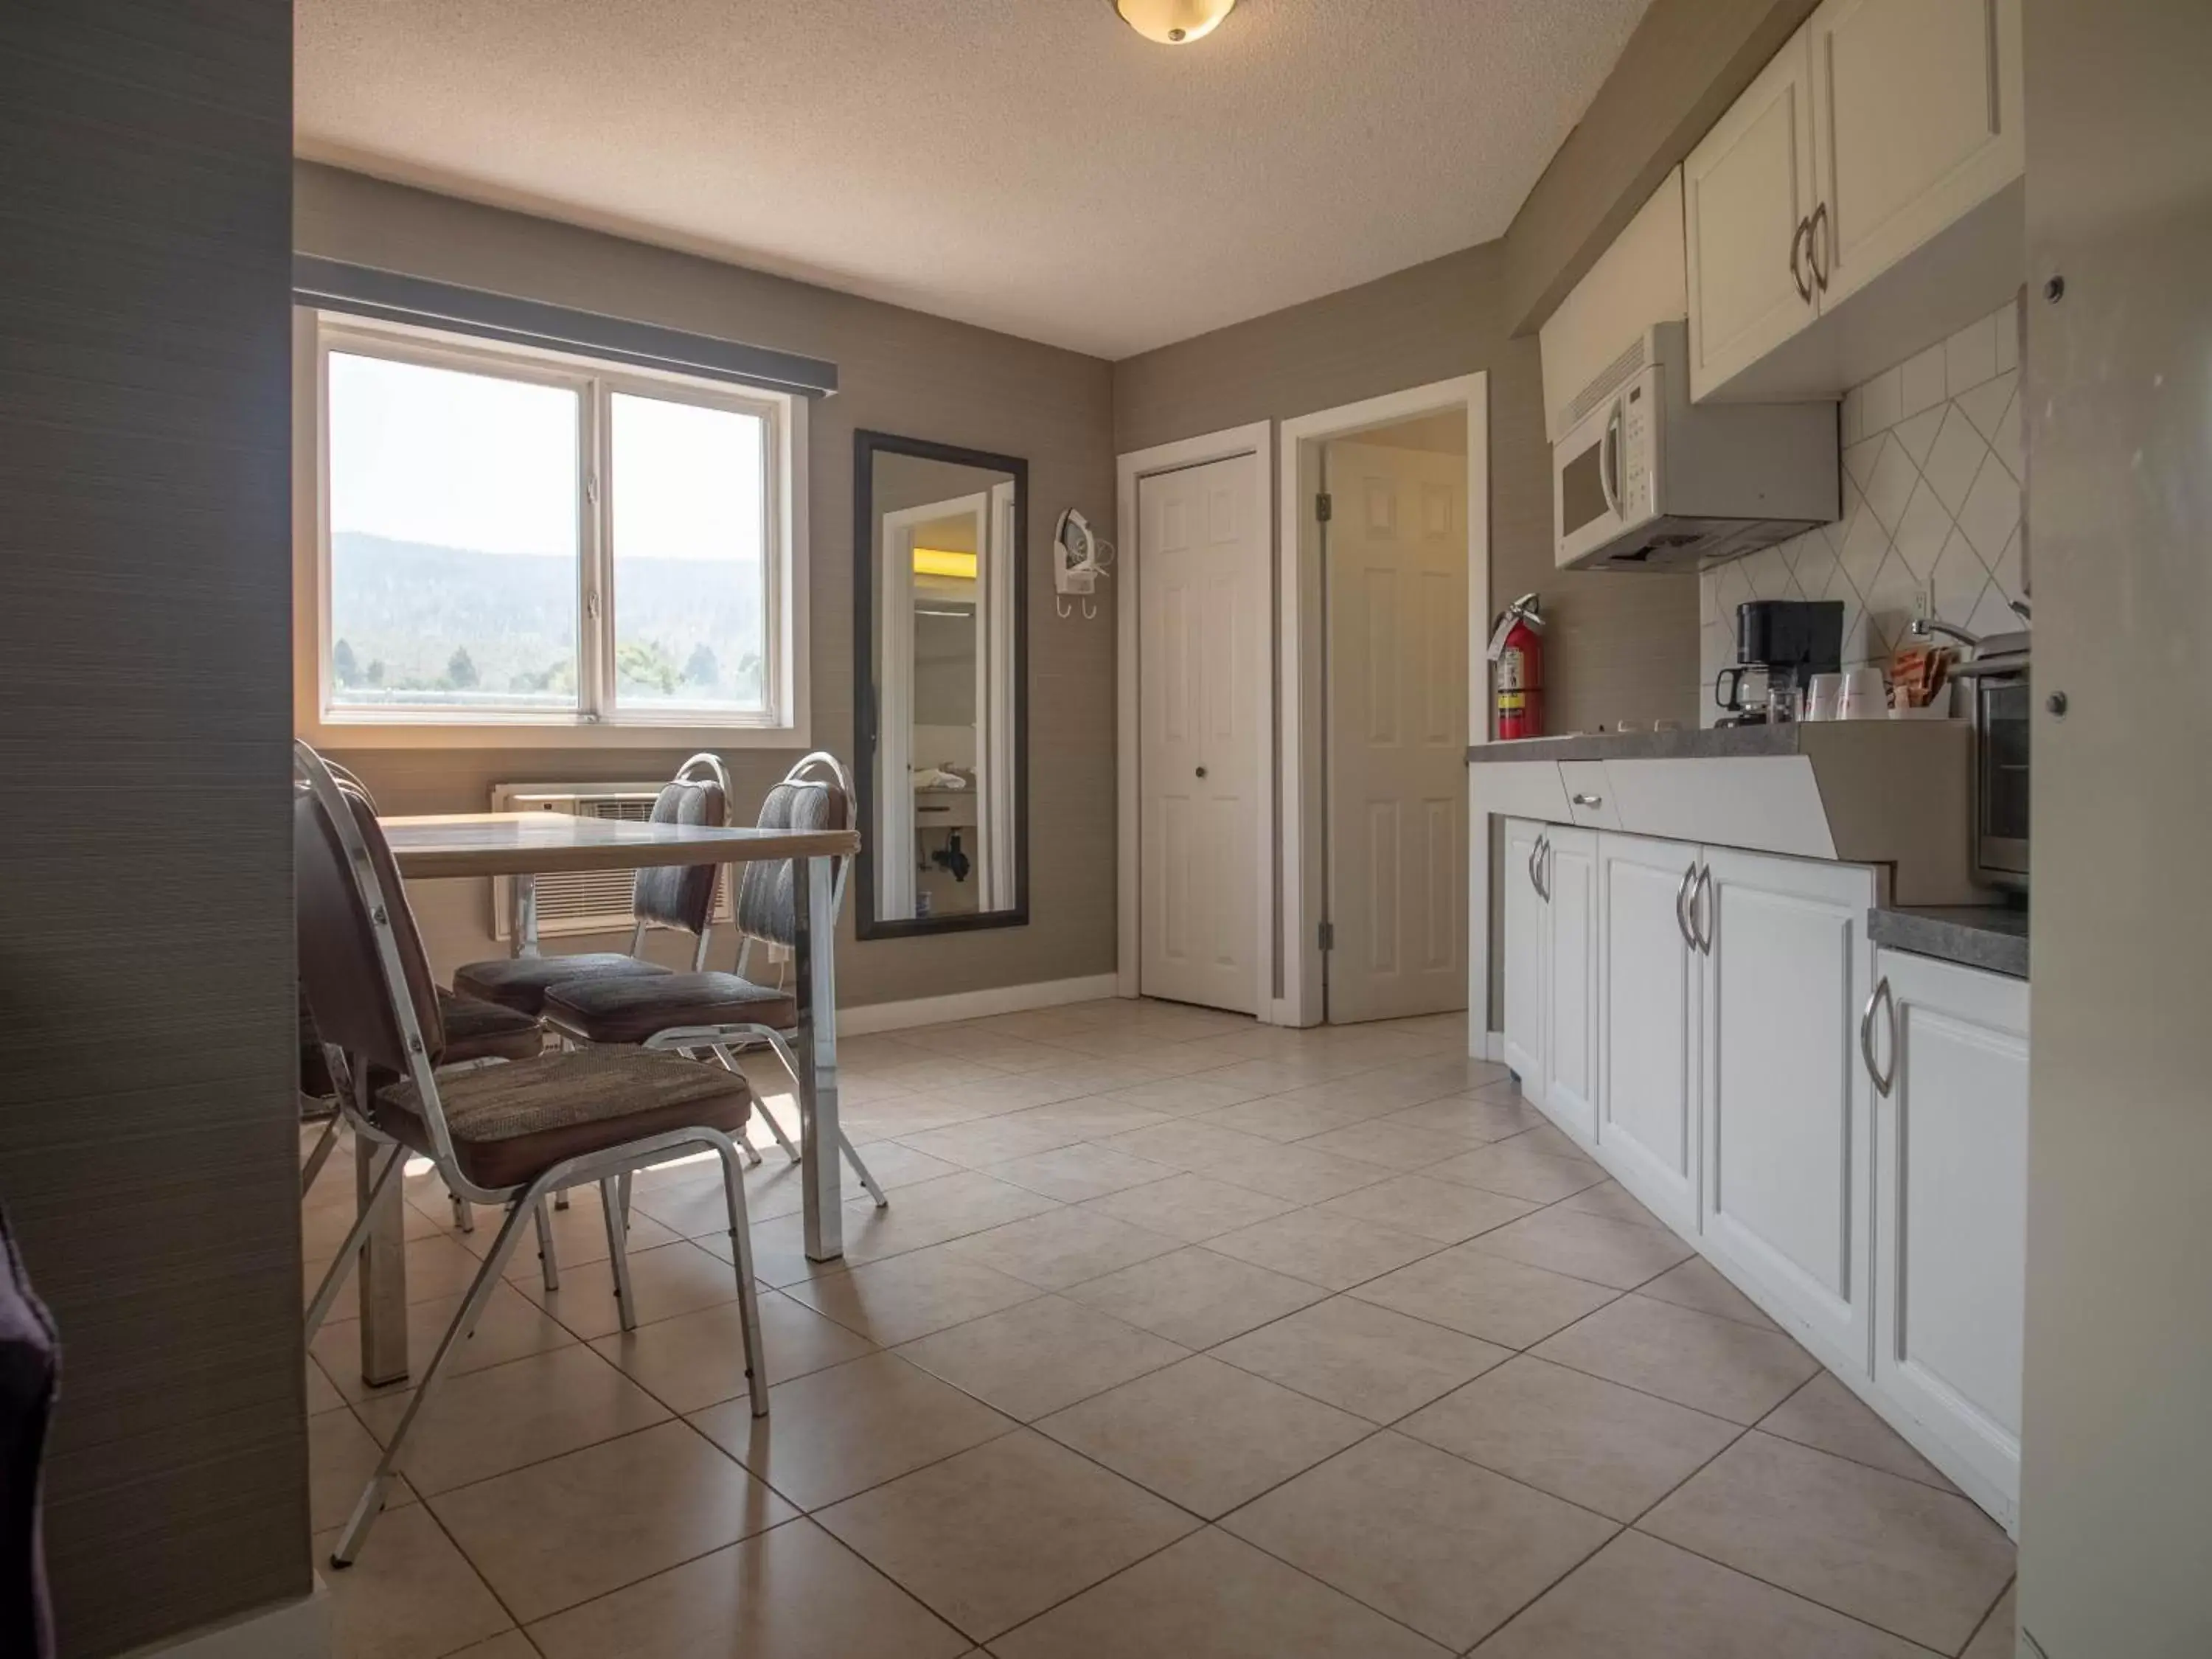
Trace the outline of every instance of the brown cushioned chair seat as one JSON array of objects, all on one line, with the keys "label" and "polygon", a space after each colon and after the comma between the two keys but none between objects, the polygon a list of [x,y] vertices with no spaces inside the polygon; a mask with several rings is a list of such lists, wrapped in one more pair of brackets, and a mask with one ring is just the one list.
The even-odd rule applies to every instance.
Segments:
[{"label": "brown cushioned chair seat", "polygon": [[644,978],[665,975],[669,969],[624,953],[599,952],[567,955],[502,958],[468,964],[455,971],[453,988],[462,995],[495,1003],[535,1018],[541,1012],[546,993],[556,985],[573,981]]},{"label": "brown cushioned chair seat", "polygon": [[560,985],[546,995],[544,1016],[556,1030],[592,1043],[641,1043],[660,1031],[683,1027],[750,1024],[787,1030],[797,1023],[795,1000],[790,992],[760,986],[728,971],[674,973],[650,979],[586,981]]},{"label": "brown cushioned chair seat", "polygon": [[[480,1188],[521,1187],[563,1160],[680,1128],[707,1127],[737,1135],[747,1123],[753,1099],[744,1079],[723,1068],[649,1050],[605,1048],[556,1054],[439,1077],[438,1090],[459,1167]],[[378,1091],[379,1123],[412,1151],[428,1154],[431,1144],[414,1085],[403,1080]]]},{"label": "brown cushioned chair seat", "polygon": [[474,997],[458,995],[441,988],[438,994],[447,1044],[439,1057],[441,1066],[489,1059],[516,1060],[534,1057],[543,1050],[542,1030],[534,1018],[514,1009]]}]

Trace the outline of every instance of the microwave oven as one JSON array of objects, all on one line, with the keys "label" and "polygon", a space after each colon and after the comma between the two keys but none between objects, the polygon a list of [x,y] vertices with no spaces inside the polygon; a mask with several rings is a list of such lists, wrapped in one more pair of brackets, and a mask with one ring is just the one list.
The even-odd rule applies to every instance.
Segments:
[{"label": "microwave oven", "polygon": [[1690,402],[1686,324],[1675,320],[1650,327],[1565,406],[1553,456],[1556,563],[1561,568],[1675,571],[1700,568],[1764,548],[1841,516],[1838,408],[1833,402],[1771,404]]},{"label": "microwave oven", "polygon": [[1972,800],[1972,874],[1978,884],[2022,891],[2028,886],[2032,687],[2027,632],[1984,637],[1972,660],[1954,672],[1970,687],[1973,705],[1975,750]]}]

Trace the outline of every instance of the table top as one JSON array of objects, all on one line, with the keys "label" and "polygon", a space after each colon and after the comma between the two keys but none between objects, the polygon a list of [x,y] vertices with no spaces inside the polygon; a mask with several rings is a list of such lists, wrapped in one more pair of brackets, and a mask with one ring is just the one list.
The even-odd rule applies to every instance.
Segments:
[{"label": "table top", "polygon": [[781,831],[744,826],[687,825],[601,818],[544,811],[383,817],[380,819],[401,874],[417,878],[534,874],[847,855],[858,851],[860,838],[851,830]]}]

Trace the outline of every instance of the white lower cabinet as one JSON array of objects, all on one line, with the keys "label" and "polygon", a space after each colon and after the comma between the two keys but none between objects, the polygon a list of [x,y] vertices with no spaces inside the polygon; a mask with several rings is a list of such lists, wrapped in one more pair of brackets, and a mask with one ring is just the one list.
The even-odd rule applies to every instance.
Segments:
[{"label": "white lower cabinet", "polygon": [[2017,1510],[2025,1243],[2027,1073],[2027,982],[1869,945],[1867,916],[1880,897],[1873,868],[1509,819],[1504,912],[1505,1055],[1528,1098],[1590,1151],[1602,1166],[1871,1404],[1950,1478],[2009,1528]]},{"label": "white lower cabinet", "polygon": [[1877,1066],[1874,1176],[1876,1334],[1872,1382],[1879,1395],[1909,1418],[1908,1436],[1940,1457],[1950,1476],[2010,1528],[2015,1518],[2020,1466],[2028,1092],[2028,987],[2026,981],[1896,951],[1880,951],[1863,1043],[1869,1076]]},{"label": "white lower cabinet", "polygon": [[1596,1135],[1596,918],[1599,835],[1586,830],[1553,827],[1546,831],[1545,851],[1538,866],[1543,877],[1542,894],[1548,921],[1546,978],[1543,1107],[1552,1117],[1577,1139],[1587,1144]]},{"label": "white lower cabinet", "polygon": [[1543,1060],[1547,923],[1538,867],[1546,825],[1528,820],[1508,819],[1505,823],[1502,921],[1504,961],[1503,1061],[1520,1078],[1523,1093],[1533,1101],[1542,1102],[1546,1083]]},{"label": "white lower cabinet", "polygon": [[1865,927],[1876,896],[1874,872],[1863,867],[1708,848],[1698,899],[1698,929],[1707,942],[1703,985],[1701,1083],[1705,1170],[1701,1215],[1705,1246],[1779,1321],[1832,1368],[1864,1376],[1871,1351],[1870,1085],[1856,1051],[1856,1018],[1871,965]]},{"label": "white lower cabinet", "polygon": [[1595,1132],[1595,871],[1599,836],[1591,831],[1515,819],[1507,821],[1504,872],[1504,1061],[1519,1077],[1523,1095],[1586,1143]]},{"label": "white lower cabinet", "polygon": [[1703,858],[1695,845],[1620,835],[1600,836],[1597,862],[1598,963],[1597,1139],[1621,1183],[1675,1230],[1693,1235],[1698,1231],[1699,1143],[1698,1079],[1702,969],[1688,903]]}]

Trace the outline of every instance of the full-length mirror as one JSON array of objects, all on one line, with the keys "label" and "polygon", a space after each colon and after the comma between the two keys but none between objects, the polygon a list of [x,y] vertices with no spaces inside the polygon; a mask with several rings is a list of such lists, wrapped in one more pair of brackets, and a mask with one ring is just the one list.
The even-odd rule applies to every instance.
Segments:
[{"label": "full-length mirror", "polygon": [[865,430],[856,434],[855,472],[857,743],[863,836],[857,928],[863,939],[1027,922],[1025,461]]}]

